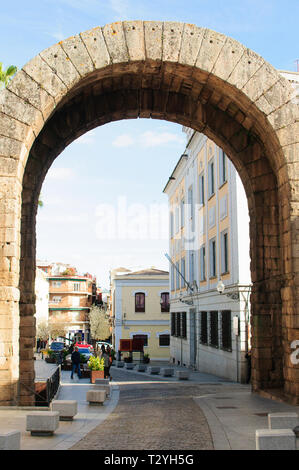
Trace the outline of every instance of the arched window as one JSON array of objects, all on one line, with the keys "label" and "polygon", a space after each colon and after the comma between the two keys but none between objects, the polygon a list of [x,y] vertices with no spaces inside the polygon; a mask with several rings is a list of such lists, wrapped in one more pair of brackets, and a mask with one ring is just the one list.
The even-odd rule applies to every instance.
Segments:
[{"label": "arched window", "polygon": [[145,294],[140,292],[135,294],[135,312],[145,312]]},{"label": "arched window", "polygon": [[167,292],[163,292],[162,294],[161,292],[161,297],[160,301],[161,307],[161,312],[169,312],[170,308],[169,301],[169,293]]}]

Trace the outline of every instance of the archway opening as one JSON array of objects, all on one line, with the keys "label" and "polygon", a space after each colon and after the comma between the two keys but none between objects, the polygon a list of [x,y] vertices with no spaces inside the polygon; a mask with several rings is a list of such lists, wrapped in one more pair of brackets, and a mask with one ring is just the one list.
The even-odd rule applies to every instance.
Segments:
[{"label": "archway opening", "polygon": [[[265,139],[265,118],[248,100],[242,93],[237,94],[231,85],[214,76],[201,72],[196,75],[186,67],[177,68],[174,73],[172,65],[166,63],[156,69],[154,74],[141,73],[146,68],[144,63],[135,63],[106,69],[102,74],[92,73],[71,90],[59,104],[46,123],[32,146],[25,169],[23,181],[22,206],[20,285],[20,307],[21,325],[20,358],[25,357],[25,351],[28,345],[22,338],[22,319],[34,313],[34,298],[33,285],[35,269],[35,221],[37,205],[42,183],[51,164],[67,145],[86,132],[98,126],[115,120],[138,118],[162,119],[182,124],[205,134],[221,147],[233,162],[238,171],[247,195],[250,218],[251,260],[251,273],[253,284],[251,296],[253,341],[253,372],[252,377],[254,390],[281,387],[283,383],[282,362],[281,289],[283,284],[281,260],[281,229],[279,217],[279,186],[276,175],[280,160],[273,158],[273,152],[278,146],[274,136],[268,133]],[[21,382],[28,377],[28,361],[21,359]],[[26,374],[22,374],[22,369],[26,370]]]}]

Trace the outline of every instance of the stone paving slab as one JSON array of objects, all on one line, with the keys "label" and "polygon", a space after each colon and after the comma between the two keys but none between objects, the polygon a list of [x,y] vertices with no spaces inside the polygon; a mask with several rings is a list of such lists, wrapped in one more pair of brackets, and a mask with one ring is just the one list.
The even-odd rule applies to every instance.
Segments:
[{"label": "stone paving slab", "polygon": [[[78,412],[73,421],[59,421],[59,427],[55,432],[53,436],[47,437],[30,436],[30,432],[26,431],[26,415],[37,408],[11,409],[0,409],[0,430],[4,428],[4,422],[6,430],[12,430],[16,429],[21,431],[21,450],[64,450],[68,449],[103,422],[116,406],[119,396],[119,389],[115,384],[112,388],[111,398],[104,403],[104,405],[97,407],[90,407],[86,400],[86,391],[95,387],[88,379],[78,379],[76,374],[74,380],[70,380],[70,371],[62,371],[60,390],[57,399],[62,400],[76,400],[78,403]],[[49,410],[45,406],[44,411]]]},{"label": "stone paving slab", "polygon": [[[146,449],[200,449],[255,450],[255,430],[267,428],[268,413],[281,412],[299,412],[298,407],[261,397],[251,393],[250,386],[226,381],[218,377],[190,370],[190,378],[188,382],[179,381],[176,377],[166,377],[112,367],[112,397],[101,407],[90,407],[86,401],[86,391],[95,385],[90,384],[89,379],[79,379],[74,374],[74,380],[70,380],[70,371],[62,371],[61,385],[57,399],[78,401],[78,413],[73,422],[61,422],[53,437],[32,437],[26,430],[26,417],[29,408],[18,409],[11,407],[0,407],[0,430],[21,430],[21,449],[27,450],[106,449],[117,450]],[[46,378],[56,366],[37,360],[35,364],[40,377]],[[145,424],[148,432],[147,440],[143,440]]]}]

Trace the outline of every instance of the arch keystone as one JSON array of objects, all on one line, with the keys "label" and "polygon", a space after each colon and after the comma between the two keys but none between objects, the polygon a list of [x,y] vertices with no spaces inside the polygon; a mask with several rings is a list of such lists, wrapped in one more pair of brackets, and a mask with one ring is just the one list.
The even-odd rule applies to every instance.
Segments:
[{"label": "arch keystone", "polygon": [[129,61],[145,61],[145,47],[143,21],[124,21],[124,28],[129,57]]},{"label": "arch keystone", "polygon": [[103,29],[103,33],[112,64],[127,63],[129,60],[128,51],[124,32],[123,27],[123,23],[119,22],[105,25]]},{"label": "arch keystone", "polygon": [[62,48],[63,49],[81,77],[85,77],[87,74],[91,73],[94,69],[94,65],[86,47],[80,36],[81,35],[76,35],[65,40],[60,43]]},{"label": "arch keystone", "polygon": [[99,26],[88,31],[81,33],[80,35],[86,47],[95,66],[95,68],[99,69],[108,66],[110,63],[110,58],[109,53],[107,49],[102,30]]},{"label": "arch keystone", "polygon": [[179,58],[179,63],[183,65],[189,65],[194,67],[203,40],[205,29],[196,26],[192,24],[185,24],[184,27],[181,46]]}]

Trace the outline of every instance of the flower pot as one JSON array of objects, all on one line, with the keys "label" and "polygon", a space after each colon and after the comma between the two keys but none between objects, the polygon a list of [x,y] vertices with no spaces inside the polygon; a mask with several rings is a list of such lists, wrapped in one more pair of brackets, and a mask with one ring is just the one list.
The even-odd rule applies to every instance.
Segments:
[{"label": "flower pot", "polygon": [[91,383],[93,383],[94,384],[96,379],[100,378],[104,378],[104,371],[98,370],[91,370],[90,373],[90,379]]}]

